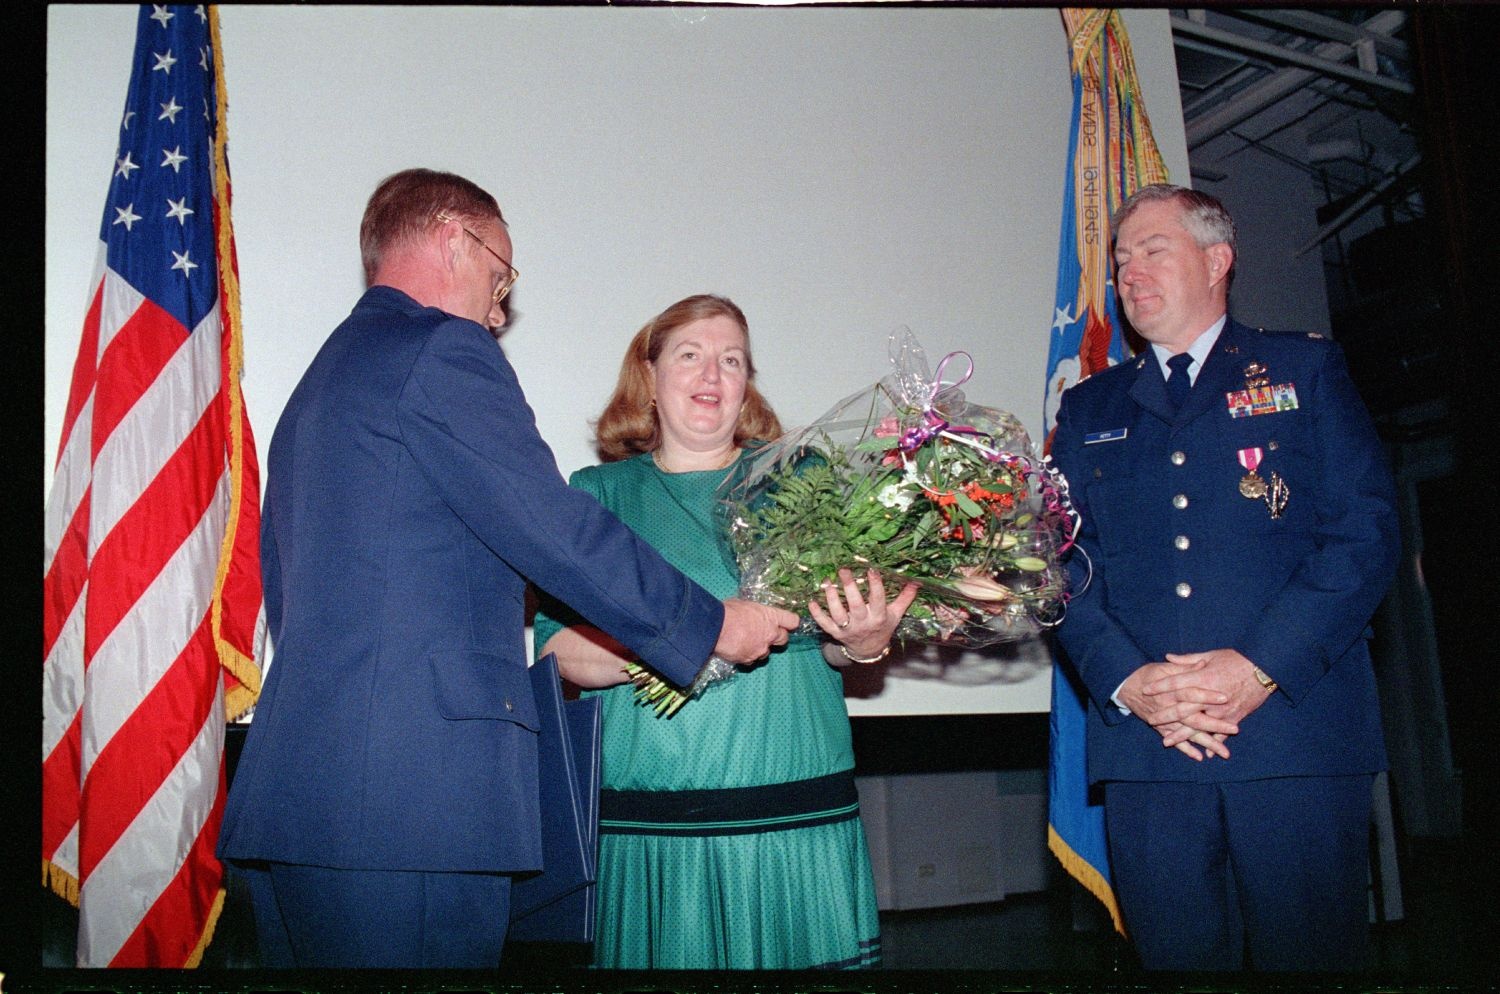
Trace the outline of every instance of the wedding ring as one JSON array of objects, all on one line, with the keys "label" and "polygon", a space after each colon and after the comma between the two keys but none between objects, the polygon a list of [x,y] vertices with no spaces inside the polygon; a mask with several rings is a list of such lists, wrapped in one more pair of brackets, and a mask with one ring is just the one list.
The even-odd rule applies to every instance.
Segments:
[{"label": "wedding ring", "polygon": [[850,626],[850,619],[846,619],[844,622],[836,624],[839,629],[844,629]]}]

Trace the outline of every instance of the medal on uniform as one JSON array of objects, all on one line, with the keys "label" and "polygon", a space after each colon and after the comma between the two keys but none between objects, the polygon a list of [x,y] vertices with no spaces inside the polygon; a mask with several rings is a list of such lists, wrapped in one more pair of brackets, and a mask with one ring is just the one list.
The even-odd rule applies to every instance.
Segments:
[{"label": "medal on uniform", "polygon": [[1278,519],[1284,510],[1289,498],[1289,488],[1278,474],[1273,471],[1269,475],[1269,486],[1264,495],[1264,499],[1272,519]]},{"label": "medal on uniform", "polygon": [[1252,361],[1244,367],[1245,384],[1243,389],[1226,393],[1227,410],[1232,418],[1237,418],[1278,413],[1298,409],[1298,403],[1294,384],[1290,382],[1272,385],[1265,365],[1257,361]]},{"label": "medal on uniform", "polygon": [[1256,447],[1239,450],[1237,454],[1239,463],[1248,471],[1240,480],[1238,487],[1240,494],[1248,499],[1257,499],[1267,496],[1267,481],[1255,472],[1263,457],[1262,448]]}]

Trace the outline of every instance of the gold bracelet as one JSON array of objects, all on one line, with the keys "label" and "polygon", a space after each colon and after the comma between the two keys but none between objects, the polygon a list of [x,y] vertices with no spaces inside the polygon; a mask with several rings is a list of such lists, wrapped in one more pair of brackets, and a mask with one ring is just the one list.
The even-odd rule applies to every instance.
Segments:
[{"label": "gold bracelet", "polygon": [[851,654],[845,645],[839,642],[839,647],[840,651],[846,658],[852,662],[863,664],[869,664],[877,662],[887,657],[891,651],[891,647],[889,643],[875,656],[867,658],[862,658]]}]

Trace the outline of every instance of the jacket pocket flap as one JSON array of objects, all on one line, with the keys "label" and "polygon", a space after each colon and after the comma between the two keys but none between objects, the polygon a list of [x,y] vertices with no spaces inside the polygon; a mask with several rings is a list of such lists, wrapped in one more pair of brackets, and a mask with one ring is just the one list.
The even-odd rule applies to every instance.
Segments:
[{"label": "jacket pocket flap", "polygon": [[429,658],[433,673],[436,703],[443,717],[453,720],[477,719],[510,721],[536,732],[539,728],[538,714],[527,670],[496,654],[466,650],[453,650],[431,653]]}]

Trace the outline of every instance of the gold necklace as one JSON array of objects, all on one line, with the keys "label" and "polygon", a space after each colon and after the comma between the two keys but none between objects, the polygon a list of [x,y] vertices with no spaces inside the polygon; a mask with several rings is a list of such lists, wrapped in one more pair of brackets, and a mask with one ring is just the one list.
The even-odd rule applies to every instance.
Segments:
[{"label": "gold necklace", "polygon": [[681,472],[692,472],[711,471],[726,468],[738,458],[741,450],[737,447],[731,447],[725,458],[716,465],[697,470],[674,471],[668,468],[662,461],[659,454],[660,448],[651,451],[652,459],[657,468],[665,473],[674,474]]}]

